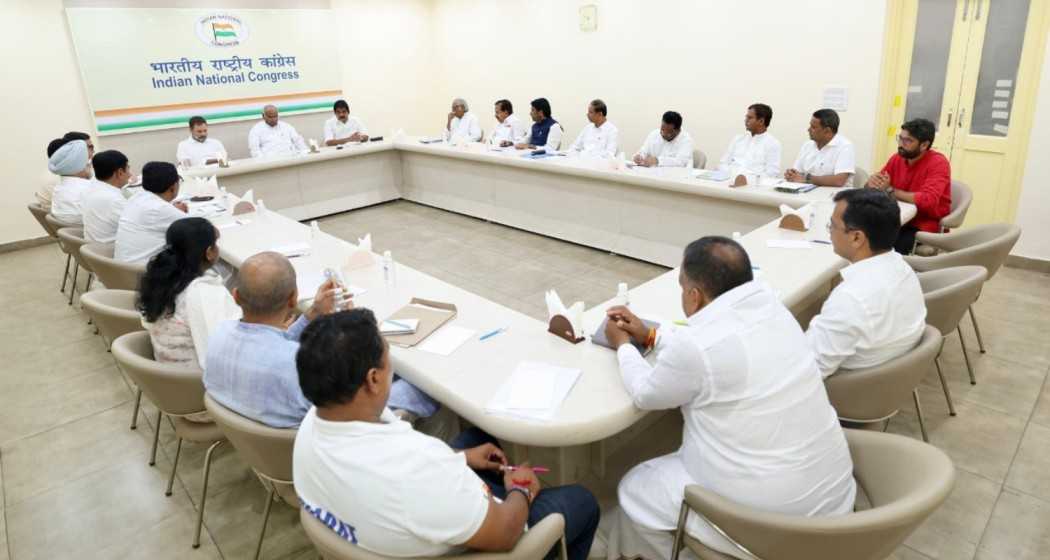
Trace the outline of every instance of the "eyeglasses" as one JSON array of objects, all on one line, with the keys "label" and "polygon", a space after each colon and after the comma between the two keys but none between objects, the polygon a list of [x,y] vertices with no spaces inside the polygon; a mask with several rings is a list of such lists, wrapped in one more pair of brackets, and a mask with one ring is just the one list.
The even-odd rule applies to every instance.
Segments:
[{"label": "eyeglasses", "polygon": [[[830,234],[835,229],[837,229],[834,223],[830,218],[826,225],[827,232]],[[853,230],[854,229],[844,226],[840,229],[845,233]]]}]

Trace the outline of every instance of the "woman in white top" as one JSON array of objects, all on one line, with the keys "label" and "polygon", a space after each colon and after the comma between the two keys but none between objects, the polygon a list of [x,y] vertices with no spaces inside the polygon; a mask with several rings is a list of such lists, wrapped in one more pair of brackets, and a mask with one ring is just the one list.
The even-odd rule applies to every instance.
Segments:
[{"label": "woman in white top", "polygon": [[226,288],[222,278],[213,268],[219,257],[217,242],[220,233],[207,219],[192,217],[173,222],[166,232],[166,244],[162,251],[151,259],[140,282],[138,308],[143,315],[142,323],[150,335],[155,356],[158,361],[204,368],[208,337],[213,328],[224,320],[240,318],[241,311]]}]

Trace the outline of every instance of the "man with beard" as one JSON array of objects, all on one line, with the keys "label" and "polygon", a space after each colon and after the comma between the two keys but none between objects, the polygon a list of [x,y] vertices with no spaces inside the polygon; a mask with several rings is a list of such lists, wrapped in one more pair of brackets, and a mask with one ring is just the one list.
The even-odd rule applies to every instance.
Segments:
[{"label": "man with beard", "polygon": [[179,143],[177,147],[176,161],[186,167],[199,166],[218,163],[222,158],[226,158],[226,151],[223,144],[218,140],[208,136],[208,124],[205,118],[201,116],[194,116],[189,119],[190,136]]},{"label": "man with beard", "polygon": [[900,254],[910,254],[914,248],[917,231],[940,232],[940,220],[950,212],[951,200],[951,176],[950,163],[946,157],[932,148],[935,135],[935,126],[931,121],[924,119],[914,119],[903,124],[897,138],[899,148],[879,173],[871,175],[865,187],[882,190],[897,200],[914,204],[917,209],[916,217],[902,227],[894,248]]}]

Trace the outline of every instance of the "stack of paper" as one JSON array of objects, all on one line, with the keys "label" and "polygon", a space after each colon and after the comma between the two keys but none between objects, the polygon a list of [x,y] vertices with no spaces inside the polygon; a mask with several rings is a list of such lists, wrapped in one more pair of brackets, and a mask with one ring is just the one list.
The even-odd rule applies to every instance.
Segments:
[{"label": "stack of paper", "polygon": [[558,409],[582,374],[581,369],[566,368],[540,362],[525,361],[518,364],[516,369],[497,391],[494,397],[485,407],[486,412],[492,414],[503,414],[532,420],[547,421],[553,419]]},{"label": "stack of paper", "polygon": [[417,331],[419,323],[419,319],[402,319],[400,320],[386,320],[381,323],[380,328],[381,334],[410,334]]}]

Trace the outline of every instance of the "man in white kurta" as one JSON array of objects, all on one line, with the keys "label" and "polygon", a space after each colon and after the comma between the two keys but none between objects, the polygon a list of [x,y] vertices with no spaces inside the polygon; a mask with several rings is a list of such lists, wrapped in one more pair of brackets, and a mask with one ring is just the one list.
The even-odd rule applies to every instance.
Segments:
[{"label": "man in white kurta", "polygon": [[826,378],[840,369],[859,369],[877,366],[912,350],[921,339],[925,328],[926,308],[921,286],[914,271],[893,247],[901,225],[897,201],[874,189],[847,189],[835,195],[836,206],[831,218],[830,235],[835,253],[852,263],[841,271],[843,281],[835,287],[823,305],[820,314],[812,319],[806,332],[806,337],[815,354],[822,376]]},{"label": "man in white kurta", "polygon": [[119,261],[133,263],[144,263],[163,249],[166,243],[166,233],[169,226],[175,221],[186,217],[187,208],[184,202],[171,202],[177,197],[181,180],[174,165],[166,162],[148,162],[142,169],[143,190],[132,197],[125,206],[119,221],[115,243],[114,258]]},{"label": "man in white kurta", "polygon": [[772,109],[766,104],[754,104],[748,108],[745,119],[746,132],[736,136],[729,144],[719,163],[719,170],[727,172],[732,175],[753,174],[774,177],[780,177],[782,145],[768,130],[772,116]]},{"label": "man in white kurta", "polygon": [[[663,326],[653,333],[624,306],[609,309],[608,339],[616,346],[624,386],[638,408],[645,410],[680,408],[685,421],[680,450],[635,466],[620,482],[618,493],[620,510],[607,523],[612,527],[607,557],[668,558],[685,486],[696,483],[740,504],[767,511],[802,516],[842,515],[852,510],[856,491],[848,445],[828,399],[813,355],[797,322],[766,283],[753,280],[748,255],[735,241],[720,237],[708,237],[692,242],[685,250],[679,281],[688,325],[673,329]],[[709,547],[731,555],[741,553],[694,514],[687,523],[688,532]],[[654,367],[629,340],[654,345],[658,353]]]},{"label": "man in white kurta", "polygon": [[90,185],[91,172],[89,167],[88,144],[82,140],[74,140],[66,143],[53,153],[48,162],[49,171],[61,177],[52,194],[51,209],[50,213],[57,219],[67,224],[82,225],[82,197]]},{"label": "man in white kurta", "polygon": [[249,133],[249,149],[252,157],[273,156],[295,154],[304,152],[308,149],[302,137],[293,126],[279,119],[278,109],[272,105],[267,105],[262,112],[263,120],[252,127]]},{"label": "man in white kurta", "polygon": [[530,133],[529,127],[514,114],[512,103],[506,99],[502,99],[495,102],[494,112],[497,123],[488,141],[491,146],[510,147],[527,141]]},{"label": "man in white kurta", "polygon": [[119,221],[127,202],[122,190],[127,184],[131,176],[128,158],[122,153],[115,150],[106,150],[95,155],[92,162],[95,178],[82,196],[82,209],[84,229],[84,237],[90,242],[110,244],[115,242]]},{"label": "man in white kurta", "polygon": [[689,133],[681,130],[682,118],[680,114],[674,111],[668,111],[663,114],[660,128],[652,131],[648,136],[640,150],[635,154],[633,160],[636,165],[647,167],[693,167],[693,142]]},{"label": "man in white kurta", "polygon": [[821,109],[813,113],[808,130],[809,140],[803,145],[797,158],[791,168],[785,172],[785,179],[792,182],[813,184],[819,186],[839,187],[848,186],[855,172],[855,152],[853,144],[838,132],[840,120],[836,111],[829,109]]},{"label": "man in white kurta", "polygon": [[457,97],[452,103],[451,110],[447,117],[444,133],[445,139],[454,144],[481,141],[483,134],[477,116],[470,112],[466,100]]},{"label": "man in white kurta", "polygon": [[324,125],[324,142],[326,146],[334,146],[350,142],[362,142],[368,140],[367,130],[364,124],[357,118],[349,115],[349,105],[344,99],[338,99],[333,106],[334,116],[326,121]]},{"label": "man in white kurta", "polygon": [[589,122],[580,133],[575,141],[571,146],[569,150],[591,156],[604,157],[612,157],[616,155],[618,148],[618,129],[607,118],[607,106],[601,99],[595,99],[588,105],[587,118]]},{"label": "man in white kurta", "polygon": [[189,121],[190,136],[179,143],[177,147],[176,161],[185,167],[197,167],[216,163],[227,158],[227,153],[222,142],[208,136],[208,124],[204,118],[199,116],[194,116]]}]

